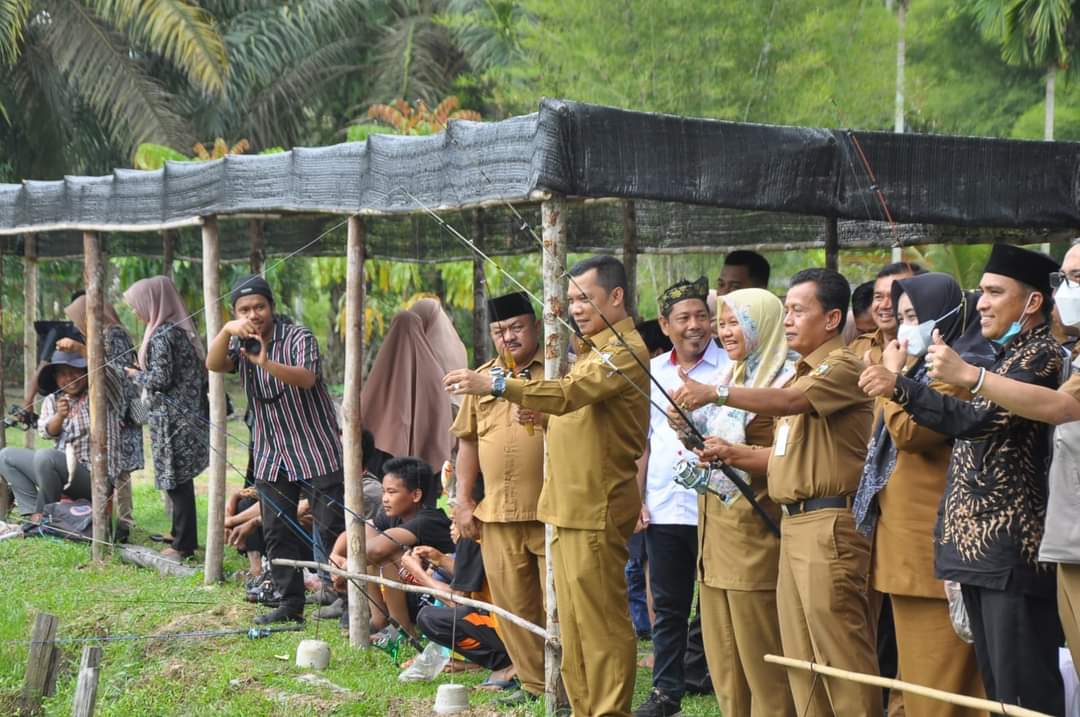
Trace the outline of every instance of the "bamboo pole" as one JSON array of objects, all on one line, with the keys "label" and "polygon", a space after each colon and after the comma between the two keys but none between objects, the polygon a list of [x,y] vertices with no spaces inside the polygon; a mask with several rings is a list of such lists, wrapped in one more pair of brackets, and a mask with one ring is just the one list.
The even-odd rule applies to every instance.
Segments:
[{"label": "bamboo pole", "polygon": [[826,268],[838,271],[840,249],[838,236],[837,219],[835,216],[824,217],[825,225],[825,236]]},{"label": "bamboo pole", "polygon": [[636,209],[635,204],[632,200],[628,200],[623,203],[623,241],[622,260],[626,271],[627,283],[625,303],[627,311],[635,320],[639,319],[637,303],[637,273],[639,248],[638,247],[638,230],[636,220]]},{"label": "bamboo pole", "polygon": [[[565,205],[562,198],[556,196],[542,203],[542,269],[544,293],[543,319],[544,325],[544,353],[545,379],[558,379],[565,373],[567,368],[567,334],[558,319],[566,313],[567,291],[562,276],[565,270],[567,237],[564,213]],[[545,527],[545,600],[547,637],[545,643],[545,715],[556,714],[563,691],[561,687],[561,660],[560,629],[555,594],[552,549],[554,528],[549,523]],[[547,481],[548,450],[545,444],[544,459],[544,476]]]},{"label": "bamboo pole", "polygon": [[845,670],[807,661],[767,654],[763,658],[769,663],[860,683],[893,690],[898,690],[959,706],[1012,717],[1053,717],[1044,713],[1004,703],[952,693],[896,679]]},{"label": "bamboo pole", "polygon": [[[342,570],[330,564],[313,561],[303,561],[288,559],[273,559],[271,564],[299,568],[306,568],[314,570],[323,570],[331,574],[359,582],[372,583],[411,593],[430,595],[459,604],[490,612],[547,640],[548,634],[544,628],[533,624],[509,611],[490,603],[466,597],[462,594],[416,585],[407,584],[377,576],[354,571]],[[350,581],[350,586],[354,587]]]},{"label": "bamboo pole", "polygon": [[[473,351],[473,365],[477,367],[488,360],[488,333],[489,321],[486,304],[485,260],[474,252],[473,257],[473,270],[472,281],[474,306],[473,311],[473,330],[472,335]],[[484,252],[485,227],[482,209],[476,209],[473,214],[473,242],[480,250]]]},{"label": "bamboo pole", "polygon": [[[364,516],[363,493],[364,457],[362,453],[362,401],[364,306],[364,256],[365,226],[361,217],[353,216],[348,219],[347,238],[345,368],[344,376],[343,419],[344,495],[346,507],[347,565],[349,572],[360,574],[367,572],[365,524],[355,516]],[[348,586],[349,644],[356,649],[369,646],[369,605],[363,590],[351,581]]]},{"label": "bamboo pole", "polygon": [[[38,361],[36,332],[33,324],[38,318],[37,313],[39,290],[39,272],[37,246],[37,235],[28,233],[25,240],[25,248],[23,260],[24,266],[24,343],[23,347],[24,379],[24,396],[29,395],[35,378]],[[24,433],[24,447],[33,449],[36,437],[35,431],[29,430]]]},{"label": "bamboo pole", "polygon": [[[224,375],[217,372],[209,372],[210,438],[211,451],[209,473],[207,532],[204,574],[204,584],[211,585],[223,579],[224,521],[226,478],[226,457],[227,445],[225,432],[226,410]],[[222,317],[218,299],[221,295],[219,269],[220,250],[217,218],[209,215],[204,220],[202,228],[203,268],[203,283],[207,344],[221,331]]]},{"label": "bamboo pole", "polygon": [[93,543],[92,548],[93,560],[100,561],[105,559],[104,547],[107,543],[109,530],[107,460],[107,400],[104,382],[105,378],[104,313],[104,297],[105,258],[100,236],[92,231],[83,234],[85,262],[85,275],[87,307],[87,339],[88,357],[87,365],[89,389],[91,472],[92,486]]}]

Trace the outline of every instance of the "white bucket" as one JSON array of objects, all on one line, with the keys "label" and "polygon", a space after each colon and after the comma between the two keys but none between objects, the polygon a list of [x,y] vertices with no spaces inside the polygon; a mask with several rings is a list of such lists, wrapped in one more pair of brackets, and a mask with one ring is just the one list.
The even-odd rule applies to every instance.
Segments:
[{"label": "white bucket", "polygon": [[454,684],[443,684],[438,686],[434,708],[435,714],[446,715],[456,714],[463,711],[469,707],[468,690],[464,685]]},{"label": "white bucket", "polygon": [[330,653],[328,643],[320,640],[315,640],[305,639],[300,642],[297,648],[296,657],[296,666],[302,668],[307,668],[319,670],[325,669],[329,665]]}]

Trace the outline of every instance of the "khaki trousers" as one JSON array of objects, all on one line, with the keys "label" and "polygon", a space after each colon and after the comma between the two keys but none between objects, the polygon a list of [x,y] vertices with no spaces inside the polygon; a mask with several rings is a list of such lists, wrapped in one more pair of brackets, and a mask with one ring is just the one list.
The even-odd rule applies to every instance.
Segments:
[{"label": "khaki trousers", "polygon": [[[906,681],[964,695],[981,698],[985,696],[973,646],[964,642],[955,634],[950,621],[947,600],[894,595],[891,599],[896,630],[900,677]],[[981,717],[987,713],[954,705],[909,693],[904,695],[905,714],[909,717]]]},{"label": "khaki trousers", "polygon": [[[545,627],[545,581],[546,573],[544,524],[535,521],[506,523],[484,523],[482,529],[481,552],[493,603],[541,627]],[[498,630],[524,689],[533,694],[542,695],[544,691],[544,642],[542,638],[505,620],[498,620]]]},{"label": "khaki trousers", "polygon": [[699,583],[699,605],[706,658],[717,701],[724,717],[794,717],[795,712],[784,668],[764,662],[764,654],[782,654],[775,591],[744,591],[715,588]]},{"label": "khaki trousers", "polygon": [[1058,563],[1057,568],[1057,601],[1059,618],[1065,635],[1067,645],[1072,656],[1074,667],[1080,674],[1080,564],[1072,564]]},{"label": "khaki trousers", "polygon": [[[870,542],[855,530],[851,511],[844,509],[825,509],[785,518],[781,522],[780,564],[777,591],[780,631],[785,656],[872,675],[878,674],[874,627],[871,623],[867,595]],[[796,710],[801,715],[822,716],[880,715],[882,711],[882,694],[879,688],[835,678],[825,678],[795,668],[787,671]]]},{"label": "khaki trousers", "polygon": [[552,546],[553,567],[563,650],[562,675],[574,717],[630,717],[636,669],[636,637],[631,623],[624,568],[629,556],[627,544],[636,520],[636,515],[624,525],[613,525],[610,515],[605,530],[556,528]]}]

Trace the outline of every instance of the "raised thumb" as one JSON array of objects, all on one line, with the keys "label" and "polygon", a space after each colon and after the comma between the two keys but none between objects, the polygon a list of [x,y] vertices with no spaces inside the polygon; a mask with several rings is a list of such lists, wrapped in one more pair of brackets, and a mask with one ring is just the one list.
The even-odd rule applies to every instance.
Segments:
[{"label": "raised thumb", "polygon": [[880,362],[875,360],[872,354],[872,350],[868,350],[864,352],[863,361],[866,366],[871,366],[876,365]]},{"label": "raised thumb", "polygon": [[932,340],[935,345],[945,345],[944,341],[939,330],[935,328],[932,334]]}]

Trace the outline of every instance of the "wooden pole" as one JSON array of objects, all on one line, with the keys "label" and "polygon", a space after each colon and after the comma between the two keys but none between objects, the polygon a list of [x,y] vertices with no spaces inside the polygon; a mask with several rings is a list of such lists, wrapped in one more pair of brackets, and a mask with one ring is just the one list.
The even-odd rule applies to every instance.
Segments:
[{"label": "wooden pole", "polygon": [[826,268],[838,271],[839,259],[839,245],[837,225],[837,220],[835,216],[825,217],[825,236]]},{"label": "wooden pole", "polygon": [[640,318],[637,305],[637,288],[638,244],[638,231],[636,221],[636,207],[632,200],[623,201],[623,243],[622,260],[626,271],[627,281],[627,291],[625,301],[625,305],[628,312],[636,321]]},{"label": "wooden pole", "polygon": [[248,231],[250,242],[250,270],[252,274],[262,274],[265,262],[265,240],[264,225],[262,221],[257,219],[250,219],[248,226]]},{"label": "wooden pole", "polygon": [[[473,254],[473,275],[472,279],[474,307],[473,312],[473,365],[477,367],[488,360],[488,339],[489,321],[486,304],[485,260],[477,253]],[[485,226],[483,209],[476,209],[473,215],[473,241],[480,250],[484,252]]]},{"label": "wooden pole", "polygon": [[[25,238],[24,265],[24,347],[23,355],[24,371],[24,396],[29,395],[36,373],[38,361],[36,348],[37,341],[34,323],[37,319],[39,276],[37,244],[37,236],[29,233]],[[29,430],[24,433],[24,444],[26,448],[33,448],[36,436],[35,430]]]},{"label": "wooden pole", "polygon": [[89,389],[91,474],[92,482],[93,538],[92,554],[95,561],[104,560],[109,531],[107,457],[107,402],[105,384],[106,359],[104,343],[105,267],[106,260],[100,236],[92,231],[83,234],[84,248],[87,312],[87,366]]},{"label": "wooden pole", "polygon": [[[361,574],[367,572],[365,524],[356,515],[364,515],[363,494],[362,415],[361,406],[363,365],[364,295],[364,256],[365,226],[361,217],[353,216],[348,219],[346,258],[346,329],[343,414],[344,498],[348,510],[346,515],[347,547],[347,566],[349,572]],[[356,649],[369,646],[369,604],[362,588],[351,581],[347,586],[350,645]]]},{"label": "wooden pole", "polygon": [[163,259],[162,274],[170,279],[174,279],[174,268],[175,248],[177,233],[176,229],[165,230],[162,234],[162,239]]},{"label": "wooden pole", "polygon": [[72,717],[92,717],[95,708],[102,650],[101,646],[87,646],[83,649],[73,705]]},{"label": "wooden pole", "polygon": [[[4,283],[4,242],[0,238],[0,414],[7,415],[6,380],[4,365],[4,330],[3,332],[5,314],[4,305],[5,288]],[[7,502],[7,489],[6,485],[0,485],[0,501]],[[6,430],[0,428],[0,448],[6,447]],[[8,510],[4,509],[2,516],[6,517]]]},{"label": "wooden pole", "polygon": [[26,671],[20,701],[20,715],[32,715],[40,712],[42,699],[46,694],[50,671],[55,664],[53,657],[56,647],[54,640],[57,632],[58,620],[56,616],[46,613],[38,613],[31,632]]},{"label": "wooden pole", "polygon": [[790,668],[803,670],[823,675],[888,689],[903,691],[955,705],[1002,715],[1021,717],[1052,717],[1044,713],[1000,702],[966,696],[890,678],[845,670],[816,663],[768,654],[763,657],[766,662]]},{"label": "wooden pole", "polygon": [[[210,444],[211,448],[209,474],[207,530],[204,575],[204,584],[210,585],[221,581],[223,576],[224,519],[226,479],[226,455],[227,447],[225,430],[226,408],[224,374],[210,371],[209,376],[210,430]],[[204,221],[202,231],[203,269],[203,282],[207,344],[221,331],[222,323],[219,266],[220,254],[218,224],[215,216],[207,216]]]},{"label": "wooden pole", "polygon": [[[542,203],[542,268],[544,295],[543,319],[544,325],[544,353],[545,379],[557,379],[565,373],[567,368],[567,333],[558,319],[566,314],[567,286],[562,276],[565,271],[567,238],[564,212],[565,204],[561,197],[556,196]],[[554,715],[559,707],[563,692],[561,685],[561,660],[560,631],[555,594],[552,553],[553,526],[549,524],[545,526],[545,552],[546,558],[545,595],[547,638],[545,642],[545,715]],[[547,450],[545,446],[544,457],[544,475],[547,480]]]}]

